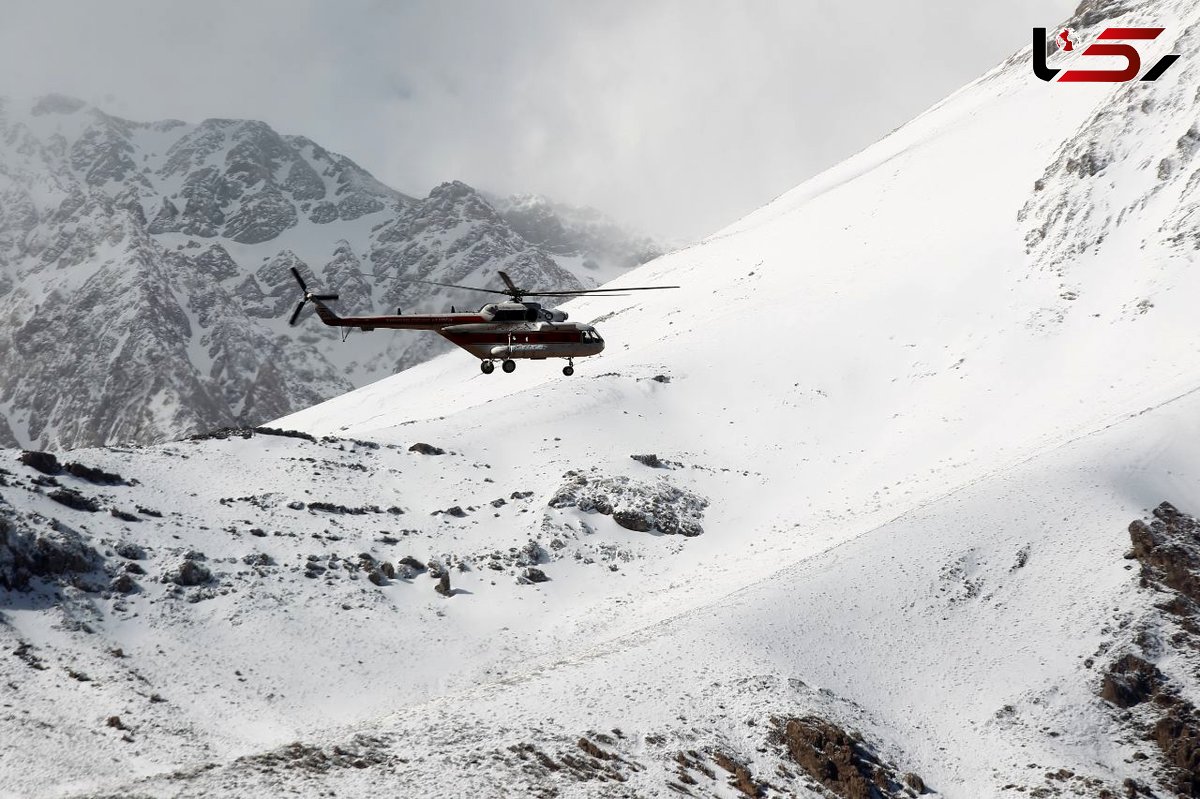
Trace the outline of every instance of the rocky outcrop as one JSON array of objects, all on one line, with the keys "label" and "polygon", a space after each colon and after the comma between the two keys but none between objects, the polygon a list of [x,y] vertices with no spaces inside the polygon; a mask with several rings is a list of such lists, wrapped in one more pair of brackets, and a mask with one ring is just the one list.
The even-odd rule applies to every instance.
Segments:
[{"label": "rocky outcrop", "polygon": [[704,531],[701,522],[708,501],[695,493],[675,486],[664,476],[653,482],[636,481],[624,476],[609,477],[572,470],[565,474],[563,482],[548,503],[554,509],[572,508],[611,516],[616,523],[624,528],[641,532],[656,532],[669,535],[698,536]]},{"label": "rocky outcrop", "polygon": [[0,504],[0,587],[11,590],[28,588],[34,578],[58,579],[92,571],[100,567],[104,561],[99,553],[71,528],[59,523],[54,523],[47,529]]},{"label": "rocky outcrop", "polygon": [[1155,593],[1154,614],[1142,620],[1131,644],[1103,669],[1098,695],[1115,708],[1126,712],[1119,719],[1157,747],[1161,761],[1160,776],[1163,785],[1180,796],[1200,796],[1200,710],[1186,697],[1195,691],[1194,676],[1186,671],[1164,671],[1172,654],[1185,660],[1200,644],[1200,521],[1164,501],[1153,510],[1150,520],[1136,519],[1128,527],[1132,548],[1127,557],[1139,562],[1141,588]]},{"label": "rocky outcrop", "polygon": [[854,735],[831,721],[813,716],[773,719],[774,740],[784,747],[790,759],[808,775],[840,799],[886,799],[915,796],[925,791],[924,781],[914,774],[900,774],[871,751],[861,737]]},{"label": "rocky outcrop", "polygon": [[1163,502],[1153,510],[1151,521],[1136,520],[1128,526],[1132,545],[1131,555],[1140,563],[1142,585],[1176,592],[1192,602],[1200,602],[1200,525],[1194,517],[1182,513],[1169,503]]},{"label": "rocky outcrop", "polygon": [[[1111,241],[1120,241],[1120,232],[1142,217],[1146,208],[1154,202],[1163,203],[1165,220],[1140,246],[1191,253],[1200,242],[1195,223],[1200,204],[1196,190],[1200,134],[1193,111],[1195,88],[1193,80],[1158,81],[1151,96],[1137,80],[1121,85],[1078,126],[1076,134],[1064,140],[1033,186],[1017,218],[1024,228],[1028,261],[1035,270],[1068,277]],[[1078,41],[1092,40],[1104,26],[1159,24],[1152,15],[1120,21],[1121,14],[1144,12],[1144,6],[1123,0],[1084,0],[1064,25]],[[1166,53],[1189,53],[1200,44],[1200,30],[1193,25],[1166,28],[1156,43]],[[1133,296],[1122,310],[1125,317],[1133,319],[1154,307]],[[1067,290],[1051,301],[1066,313],[1079,294]],[[1114,192],[1110,189],[1116,179],[1134,191]],[[1171,68],[1177,76],[1181,66]]]}]

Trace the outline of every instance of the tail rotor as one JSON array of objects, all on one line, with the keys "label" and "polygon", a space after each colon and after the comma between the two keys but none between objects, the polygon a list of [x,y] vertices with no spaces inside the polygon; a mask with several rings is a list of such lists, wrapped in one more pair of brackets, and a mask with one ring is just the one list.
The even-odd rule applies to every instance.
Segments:
[{"label": "tail rotor", "polygon": [[317,303],[324,301],[330,301],[339,299],[339,295],[335,294],[313,294],[309,292],[305,282],[297,268],[292,266],[291,271],[303,293],[303,297],[296,307],[289,320],[289,325],[294,326],[305,304],[311,301]]}]

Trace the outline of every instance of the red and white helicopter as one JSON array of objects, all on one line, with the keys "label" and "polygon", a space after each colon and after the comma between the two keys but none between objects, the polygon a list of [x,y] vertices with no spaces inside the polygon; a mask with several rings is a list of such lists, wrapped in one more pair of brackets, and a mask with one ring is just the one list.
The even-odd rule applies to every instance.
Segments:
[{"label": "red and white helicopter", "polygon": [[516,369],[516,359],[565,358],[568,363],[562,370],[564,375],[573,375],[573,359],[599,354],[606,345],[594,326],[580,323],[567,323],[567,312],[545,308],[538,303],[525,301],[525,297],[568,297],[592,294],[621,296],[630,291],[673,289],[679,286],[632,287],[628,288],[534,291],[518,288],[504,271],[497,272],[507,288],[502,290],[461,286],[430,281],[413,281],[432,285],[490,293],[508,297],[511,301],[486,304],[475,313],[452,312],[447,314],[404,314],[372,316],[338,316],[324,303],[338,299],[338,294],[315,294],[309,291],[299,271],[294,266],[291,270],[304,295],[288,322],[294,326],[306,303],[312,302],[324,325],[368,331],[379,329],[396,329],[433,331],[479,358],[482,372],[490,375],[495,369],[494,360],[500,360],[503,371],[509,374]]}]

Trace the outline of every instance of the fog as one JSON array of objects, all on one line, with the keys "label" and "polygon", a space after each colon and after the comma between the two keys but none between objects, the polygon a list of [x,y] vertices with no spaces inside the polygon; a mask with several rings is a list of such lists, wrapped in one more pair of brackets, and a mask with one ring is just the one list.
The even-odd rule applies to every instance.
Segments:
[{"label": "fog", "polygon": [[835,0],[580,2],[565,0],[401,2],[278,0],[251,2],[9,2],[0,29],[0,94],[27,97],[49,92],[72,94],[130,119],[245,117],[265,120],[282,132],[302,134],[352,158],[391,186],[418,197],[443,180],[458,179],[493,192],[541,192],[566,202],[592,205],[663,240],[683,241],[710,233],[870,143],[1025,45],[1033,26],[1054,27],[1075,5],[1061,0],[956,0],[839,2]]}]

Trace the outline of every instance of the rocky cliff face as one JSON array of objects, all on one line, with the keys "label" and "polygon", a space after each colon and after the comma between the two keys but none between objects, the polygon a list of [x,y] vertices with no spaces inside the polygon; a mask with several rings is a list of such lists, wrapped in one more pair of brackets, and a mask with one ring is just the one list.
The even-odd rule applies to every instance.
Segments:
[{"label": "rocky cliff face", "polygon": [[72,98],[49,95],[26,105],[0,100],[0,445],[64,447],[159,440],[222,425],[262,422],[403,369],[448,348],[436,337],[381,334],[353,337],[343,346],[334,332],[311,326],[287,329],[286,317],[299,295],[289,270],[296,266],[324,289],[341,293],[340,309],[348,313],[441,309],[449,304],[477,307],[483,299],[405,280],[498,285],[494,272],[503,268],[528,285],[579,287],[597,282],[580,263],[596,242],[579,241],[571,257],[523,236],[475,190],[459,182],[443,184],[419,201],[382,184],[351,161],[301,136],[282,135],[260,121],[219,119],[142,123],[116,118]]},{"label": "rocky cliff face", "polygon": [[[1064,140],[1040,177],[1018,217],[1023,226],[1026,251],[1041,269],[1059,279],[1058,318],[1065,317],[1081,297],[1081,286],[1088,271],[1104,268],[1103,255],[1113,256],[1129,271],[1155,260],[1163,265],[1188,261],[1200,246],[1195,224],[1200,217],[1200,158],[1200,115],[1196,111],[1196,86],[1200,76],[1200,64],[1185,55],[1156,82],[1132,81],[1118,85],[1106,102],[1098,103],[1073,136]],[[1122,0],[1087,0],[1064,25],[1085,41],[1097,36],[1117,15],[1134,13],[1135,6]],[[1167,27],[1153,45],[1143,45],[1143,72],[1166,53],[1192,54],[1200,42],[1200,27],[1185,24]],[[1120,315],[1133,320],[1154,308],[1155,280],[1141,297],[1130,297]],[[1138,8],[1132,22],[1144,26],[1164,25],[1153,8]],[[1162,220],[1157,229],[1149,233],[1139,229],[1147,217]]]}]

